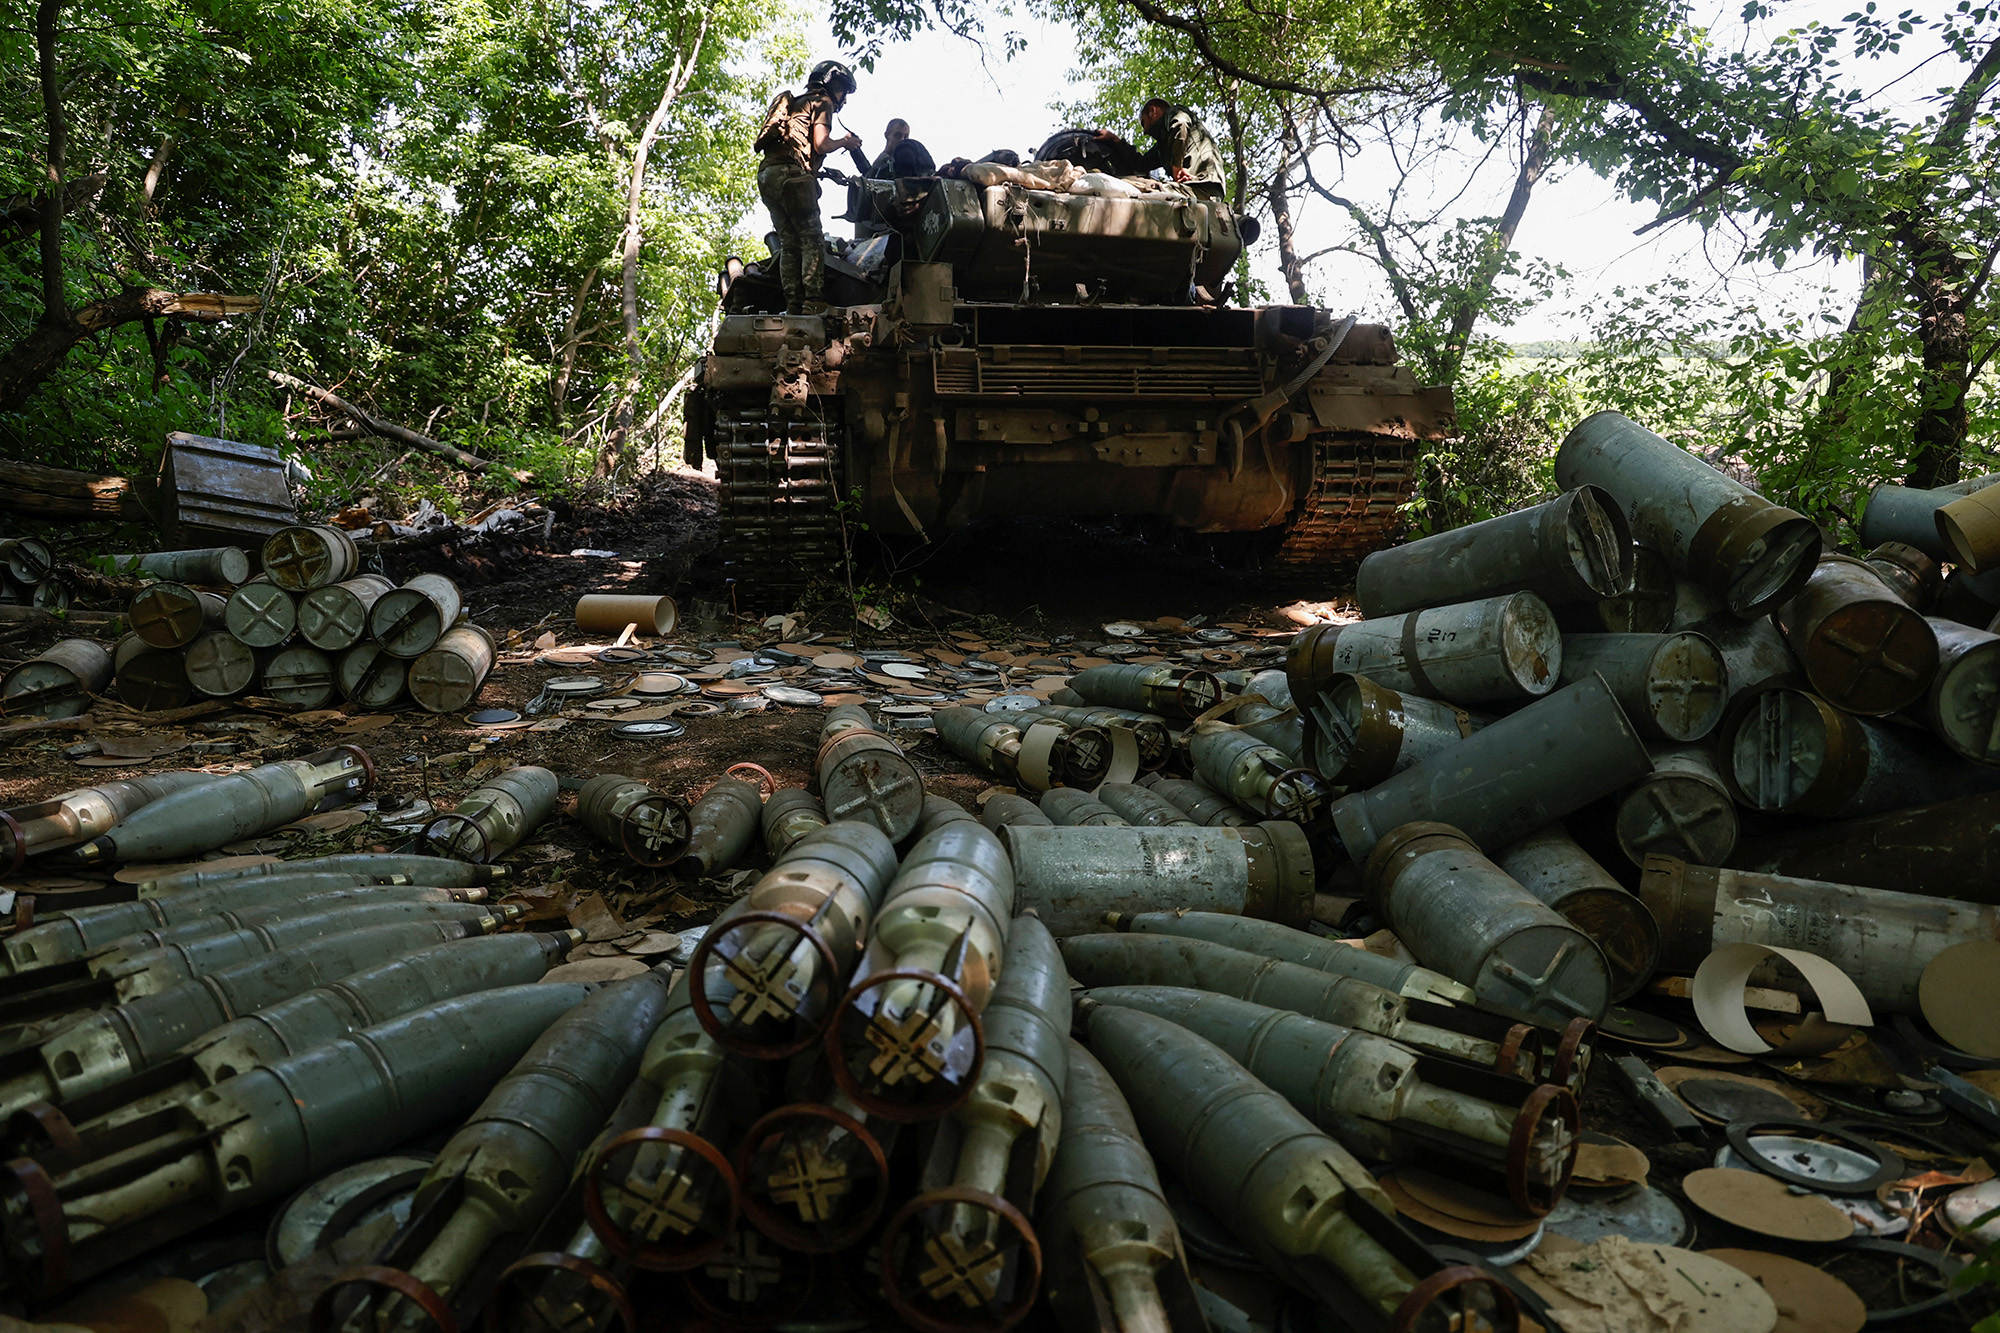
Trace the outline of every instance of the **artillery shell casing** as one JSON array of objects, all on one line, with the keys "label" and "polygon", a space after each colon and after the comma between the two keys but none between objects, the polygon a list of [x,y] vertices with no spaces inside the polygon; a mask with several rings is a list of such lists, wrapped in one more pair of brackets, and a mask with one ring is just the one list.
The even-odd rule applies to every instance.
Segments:
[{"label": "artillery shell casing", "polygon": [[69,855],[88,865],[109,861],[168,861],[183,859],[275,828],[313,812],[317,807],[357,796],[373,784],[373,763],[359,746],[344,745],[300,759],[269,763],[166,796],[134,812],[111,831],[77,848]]},{"label": "artillery shell casing", "polygon": [[309,590],[299,597],[296,616],[299,634],[310,645],[327,652],[342,652],[357,645],[367,636],[369,612],[382,595],[393,590],[395,585],[384,576],[369,574]]},{"label": "artillery shell casing", "polygon": [[1609,968],[1613,1001],[1638,993],[1654,971],[1659,953],[1659,929],[1642,901],[1624,888],[1559,825],[1551,825],[1507,846],[1495,855],[1494,863],[1523,888],[1564,917],[1598,946]]},{"label": "artillery shell casing", "polygon": [[1355,596],[1364,617],[1372,618],[1525,591],[1551,602],[1593,600],[1621,595],[1631,587],[1631,535],[1623,514],[1608,493],[1586,485],[1547,502],[1369,554],[1356,572]]},{"label": "artillery shell casing", "polygon": [[1964,497],[1956,490],[1912,488],[1887,483],[1876,486],[1870,493],[1858,527],[1862,544],[1872,548],[1888,542],[1905,544],[1938,561],[1954,561],[1955,557],[1938,526],[1936,515],[1942,507]]},{"label": "artillery shell casing", "polygon": [[914,832],[915,837],[922,838],[943,825],[954,822],[966,822],[979,823],[978,818],[955,801],[933,794],[927,794],[924,801],[922,818]]},{"label": "artillery shell casing", "polygon": [[[1694,866],[1657,856],[1645,865],[1639,892],[1660,922],[1662,937],[1661,967],[1672,972],[1692,972],[1714,949],[1726,944],[1751,943],[1809,951],[1841,968],[1875,1009],[1919,1015],[1919,982],[1927,964],[1942,950],[1964,941],[2000,939],[2000,907],[1744,871]],[[1778,984],[1776,969],[1763,969],[1767,982]]]},{"label": "artillery shell casing", "polygon": [[733,867],[745,852],[760,827],[763,801],[759,786],[725,777],[714,784],[690,807],[688,845],[676,867],[702,875],[718,873]]},{"label": "artillery shell casing", "polygon": [[1368,788],[1442,750],[1454,746],[1491,720],[1451,704],[1393,690],[1359,674],[1335,673],[1323,679],[1318,689],[1305,697],[1306,743],[1313,766],[1332,786]]},{"label": "artillery shell casing", "polygon": [[1920,711],[1932,730],[1957,754],[1979,764],[2000,764],[2000,658],[2000,635],[1940,618],[1928,620],[1939,647],[1938,668]]},{"label": "artillery shell casing", "polygon": [[1562,664],[1563,641],[1548,605],[1532,593],[1522,592],[1341,625],[1319,625],[1300,632],[1287,651],[1286,669],[1294,698],[1307,698],[1335,673],[1359,674],[1392,689],[1465,705],[1520,702],[1544,696],[1556,688]]},{"label": "artillery shell casing", "polygon": [[1728,689],[1723,718],[1727,718],[1729,705],[1771,681],[1802,675],[1803,669],[1775,622],[1768,617],[1740,620],[1726,616],[1702,623],[1701,632],[1712,640],[1722,655]]},{"label": "artillery shell casing", "polygon": [[900,842],[914,831],[922,817],[925,792],[920,775],[898,744],[877,730],[870,715],[857,705],[841,705],[829,711],[822,730],[816,768],[821,795],[830,820],[861,820],[872,823],[894,842]]},{"label": "artillery shell casing", "polygon": [[1196,779],[1157,778],[1148,784],[1148,789],[1173,804],[1198,825],[1208,826],[1241,827],[1256,822],[1254,815]]},{"label": "artillery shell casing", "polygon": [[1121,931],[1196,939],[1336,976],[1349,976],[1406,997],[1441,1003],[1472,1003],[1476,997],[1471,988],[1424,967],[1397,961],[1338,940],[1325,939],[1279,923],[1209,912],[1178,911],[1114,914],[1115,920],[1106,923]]},{"label": "artillery shell casing", "polygon": [[1132,732],[1138,755],[1138,766],[1143,771],[1154,771],[1164,766],[1172,757],[1174,747],[1172,733],[1164,718],[1131,710],[1089,705],[1067,706],[1051,704],[1022,710],[1016,716],[1025,719],[1043,718],[1075,726],[1095,727],[1107,730],[1120,729]]},{"label": "artillery shell casing", "polygon": [[204,632],[222,630],[224,625],[225,600],[214,593],[173,582],[156,582],[145,587],[127,603],[126,615],[135,632],[152,647],[163,649],[184,649]]},{"label": "artillery shell casing", "polygon": [[1439,823],[1417,822],[1394,829],[1377,843],[1363,871],[1364,885],[1377,914],[1419,961],[1473,987],[1485,1006],[1553,1025],[1578,1017],[1598,1022],[1610,1003],[1611,975],[1603,953],[1589,937],[1511,878],[1459,831]]},{"label": "artillery shell casing", "polygon": [[334,664],[326,654],[307,647],[294,647],[280,650],[263,665],[261,676],[261,692],[293,711],[304,711],[328,707],[338,696]]},{"label": "artillery shell casing", "polygon": [[468,887],[493,883],[507,876],[505,867],[480,866],[453,859],[396,853],[350,853],[214,870],[191,870],[142,882],[137,886],[139,898],[162,897],[193,889],[242,880],[310,874],[338,874],[354,876],[353,883],[389,880],[400,876],[413,883],[443,887]]},{"label": "artillery shell casing", "polygon": [[406,686],[413,699],[429,713],[455,712],[471,705],[492,672],[498,648],[488,630],[467,621],[447,629],[434,645],[415,659],[409,667]]},{"label": "artillery shell casing", "polygon": [[260,554],[263,571],[278,587],[294,593],[303,593],[353,578],[358,572],[360,559],[358,547],[346,531],[335,527],[298,525],[282,529],[267,539]]},{"label": "artillery shell casing", "polygon": [[[516,766],[493,776],[462,798],[450,814],[438,817],[425,827],[424,835],[430,844],[467,859],[487,861],[506,853],[553,814],[560,782],[550,770],[536,766]],[[439,828],[448,828],[450,832],[440,835]]]},{"label": "artillery shell casing", "polygon": [[369,628],[372,639],[386,652],[400,659],[415,659],[432,649],[460,618],[463,607],[461,593],[454,582],[441,574],[417,575],[398,588],[381,596],[369,610]]},{"label": "artillery shell casing", "polygon": [[1270,668],[1253,674],[1244,693],[1262,698],[1265,702],[1261,704],[1245,699],[1233,716],[1234,724],[1244,733],[1282,752],[1294,766],[1303,762],[1305,753],[1305,728],[1290,690],[1289,680],[1282,668]]},{"label": "artillery shell casing", "polygon": [[245,582],[250,576],[250,563],[247,551],[234,546],[136,554],[123,554],[106,556],[115,574],[139,573],[158,579],[214,587],[230,587]]},{"label": "artillery shell casing", "polygon": [[1221,701],[1222,689],[1215,676],[1208,671],[1165,664],[1130,664],[1090,667],[1072,677],[1068,687],[1090,703],[1174,718],[1194,718]]},{"label": "artillery shell casing", "polygon": [[1838,822],[1819,822],[1802,831],[1740,840],[1727,863],[1737,869],[1987,904],[2000,903],[2000,792],[1985,792],[1941,803]]},{"label": "artillery shell casing", "polygon": [[1196,777],[1211,788],[1267,819],[1306,822],[1315,814],[1322,789],[1316,774],[1299,767],[1297,759],[1244,730],[1196,727],[1189,738],[1188,753]]},{"label": "artillery shell casing", "polygon": [[1130,823],[1119,813],[1090,794],[1075,788],[1057,787],[1043,793],[1039,799],[1039,808],[1051,823],[1072,826],[1109,827],[1125,826]]},{"label": "artillery shell casing", "polygon": [[1000,792],[988,798],[981,814],[981,822],[990,829],[996,831],[1007,824],[1022,823],[1047,826],[1056,822],[1033,801],[1016,793]]},{"label": "artillery shell casing", "polygon": [[1937,561],[1917,548],[1901,542],[1885,542],[1869,552],[1866,558],[1869,565],[1888,587],[1918,612],[1928,612],[1936,602],[1942,587],[1942,567]]},{"label": "artillery shell casing", "polygon": [[1310,921],[1315,883],[1311,846],[1296,823],[1268,821],[1248,827],[1141,828],[1010,825],[1000,832],[1013,865],[1020,909],[1033,909],[1057,936],[1097,931],[1106,912],[1139,912],[1170,906],[1253,916],[1290,925]]},{"label": "artillery shell casing", "polygon": [[1098,799],[1123,817],[1127,823],[1136,826],[1164,827],[1169,826],[1194,827],[1198,825],[1179,808],[1145,787],[1127,783],[1105,783],[1096,793]]},{"label": "artillery shell casing", "polygon": [[1590,633],[1661,633],[1681,626],[1676,623],[1677,590],[1672,568],[1665,556],[1646,545],[1635,543],[1630,552],[1632,575],[1630,592],[1600,600],[1588,609],[1558,603],[1557,614],[1564,629]]},{"label": "artillery shell casing", "polygon": [[1780,607],[1776,618],[1815,692],[1849,712],[1880,716],[1899,711],[1926,696],[1938,667],[1938,644],[1929,622],[1890,588],[1867,562],[1835,554],[1823,554],[1803,589]]},{"label": "artillery shell casing", "polygon": [[110,683],[113,669],[111,654],[92,640],[72,639],[62,640],[27,661],[15,665],[0,675],[0,715],[38,714],[51,720],[78,716],[91,706],[91,696],[102,694]]},{"label": "artillery shell casing", "polygon": [[192,686],[187,677],[183,655],[180,651],[154,649],[134,632],[120,639],[114,651],[114,683],[120,701],[141,712],[161,711],[185,706],[192,697]]},{"label": "artillery shell casing", "polygon": [[1686,742],[1702,739],[1719,724],[1728,692],[1727,669],[1718,646],[1704,636],[1687,630],[1658,635],[1566,635],[1561,681],[1571,683],[1593,673],[1603,678],[1636,730],[1648,737]]},{"label": "artillery shell casing", "polygon": [[1724,599],[1731,612],[1745,618],[1768,611],[1792,596],[1810,576],[1822,545],[1819,530],[1808,518],[1768,501],[1675,444],[1615,412],[1603,410],[1583,420],[1561,443],[1555,461],[1556,480],[1565,489],[1590,483],[1607,490],[1623,510],[1635,539],[1667,554],[1676,572],[1687,574]]},{"label": "artillery shell casing", "polygon": [[818,798],[803,788],[782,788],[763,803],[761,821],[765,850],[774,859],[803,837],[829,822]]},{"label": "artillery shell casing", "polygon": [[0,811],[0,870],[17,869],[26,857],[67,847],[102,834],[135,811],[156,800],[215,780],[215,775],[194,771],[174,771],[107,783],[63,793],[48,800]]},{"label": "artillery shell casing", "polygon": [[1423,819],[1457,827],[1481,847],[1500,847],[1650,773],[1653,761],[1604,681],[1593,675],[1511,714],[1370,789],[1349,794],[1331,805],[1331,818],[1349,857],[1363,863],[1381,837],[1395,827]]},{"label": "artillery shell casing", "polygon": [[213,698],[230,698],[247,692],[256,680],[268,655],[243,643],[223,630],[201,634],[184,652],[184,665],[190,684],[196,693]]},{"label": "artillery shell casing", "polygon": [[579,821],[601,841],[619,849],[638,864],[657,867],[671,865],[685,853],[689,835],[689,813],[683,802],[655,791],[643,781],[605,772],[587,781],[578,793],[576,810]]},{"label": "artillery shell casing", "polygon": [[1634,866],[1642,865],[1649,855],[1664,854],[1706,865],[1726,863],[1741,831],[1737,808],[1707,746],[1652,747],[1654,771],[1619,794],[1613,827],[1619,847]]},{"label": "artillery shell casing", "polygon": [[235,589],[224,605],[223,626],[229,634],[248,646],[259,648],[277,647],[293,636],[297,626],[297,601],[296,596],[263,578]]}]

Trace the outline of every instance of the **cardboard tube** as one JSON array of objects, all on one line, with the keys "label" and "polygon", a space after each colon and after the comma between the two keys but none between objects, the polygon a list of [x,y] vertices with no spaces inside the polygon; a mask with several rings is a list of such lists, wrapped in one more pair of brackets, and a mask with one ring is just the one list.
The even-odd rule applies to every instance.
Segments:
[{"label": "cardboard tube", "polygon": [[621,631],[629,624],[638,624],[640,633],[663,637],[673,631],[677,622],[677,605],[670,596],[589,594],[581,597],[576,606],[574,616],[578,629],[616,633]]}]

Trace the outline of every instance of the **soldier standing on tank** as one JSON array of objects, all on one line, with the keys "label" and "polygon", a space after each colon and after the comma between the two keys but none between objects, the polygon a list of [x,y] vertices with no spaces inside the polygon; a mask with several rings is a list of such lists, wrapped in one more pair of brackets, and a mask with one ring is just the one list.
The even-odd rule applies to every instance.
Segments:
[{"label": "soldier standing on tank", "polygon": [[887,180],[936,174],[935,163],[925,146],[912,138],[908,121],[899,118],[890,120],[885,130],[885,148],[875,159],[865,174],[872,179]]},{"label": "soldier standing on tank", "polygon": [[773,221],[778,240],[780,274],[788,313],[803,314],[823,311],[824,236],[820,213],[817,173],[826,154],[837,149],[860,150],[861,139],[851,133],[836,139],[831,134],[832,118],[858,86],[851,70],[841,62],[826,59],[813,67],[804,93],[781,92],[770,107],[754,147],[764,155],[758,173],[759,193]]},{"label": "soldier standing on tank", "polygon": [[[1143,130],[1156,141],[1140,159],[1140,171],[1163,168],[1170,179],[1187,184],[1202,195],[1220,195],[1224,188],[1224,162],[1216,142],[1190,109],[1156,97],[1144,104],[1140,115]],[[1096,130],[1097,138],[1108,140],[1117,138],[1108,130]]]}]

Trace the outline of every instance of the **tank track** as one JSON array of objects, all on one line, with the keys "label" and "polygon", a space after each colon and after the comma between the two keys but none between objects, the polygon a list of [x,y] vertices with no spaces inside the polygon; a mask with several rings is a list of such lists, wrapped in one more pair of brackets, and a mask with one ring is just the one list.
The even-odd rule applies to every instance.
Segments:
[{"label": "tank track", "polygon": [[727,577],[735,581],[740,592],[765,601],[771,593],[803,591],[815,578],[835,575],[846,558],[838,509],[841,442],[838,415],[825,419],[779,418],[762,405],[718,406],[710,427],[709,452],[716,461],[719,480],[719,546]]},{"label": "tank track", "polygon": [[1372,552],[1390,545],[1405,517],[1400,511],[1415,492],[1419,441],[1384,434],[1350,433],[1314,436],[1311,478],[1298,512],[1265,567],[1277,575],[1302,578],[1353,565]]}]

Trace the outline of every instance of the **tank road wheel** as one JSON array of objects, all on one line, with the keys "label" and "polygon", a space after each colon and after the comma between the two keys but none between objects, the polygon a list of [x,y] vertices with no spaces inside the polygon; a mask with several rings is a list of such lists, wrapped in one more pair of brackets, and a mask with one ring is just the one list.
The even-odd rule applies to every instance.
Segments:
[{"label": "tank road wheel", "polygon": [[840,498],[841,424],[839,399],[815,399],[810,404],[814,417],[777,417],[765,403],[712,402],[707,453],[716,460],[719,479],[719,544],[727,575],[736,581],[740,593],[755,600],[804,589],[814,578],[836,574],[846,558],[837,503]]},{"label": "tank road wheel", "polygon": [[1385,434],[1353,432],[1316,434],[1308,441],[1310,464],[1303,501],[1267,561],[1267,569],[1285,582],[1299,584],[1302,591],[1318,593],[1326,591],[1325,573],[1347,571],[1371,552],[1389,546],[1405,520],[1401,509],[1415,493],[1419,440]]}]

